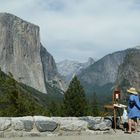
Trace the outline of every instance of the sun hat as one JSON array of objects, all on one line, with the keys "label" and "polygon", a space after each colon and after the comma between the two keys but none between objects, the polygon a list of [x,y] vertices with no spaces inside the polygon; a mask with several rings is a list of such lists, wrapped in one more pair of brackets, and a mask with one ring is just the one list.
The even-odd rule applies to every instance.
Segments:
[{"label": "sun hat", "polygon": [[135,88],[132,87],[126,91],[129,93],[131,93],[137,95],[138,93]]}]

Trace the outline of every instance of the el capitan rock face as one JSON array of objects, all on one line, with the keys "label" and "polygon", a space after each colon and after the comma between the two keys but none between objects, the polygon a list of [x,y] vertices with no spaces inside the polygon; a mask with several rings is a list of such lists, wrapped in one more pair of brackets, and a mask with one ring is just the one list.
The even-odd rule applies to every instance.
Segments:
[{"label": "el capitan rock face", "polygon": [[42,64],[40,56],[40,42],[39,27],[30,23],[27,22],[13,15],[5,13],[0,13],[0,66],[2,70],[6,73],[7,73],[11,72],[16,80],[34,88],[42,92],[46,93],[46,90],[44,80],[44,76]]}]

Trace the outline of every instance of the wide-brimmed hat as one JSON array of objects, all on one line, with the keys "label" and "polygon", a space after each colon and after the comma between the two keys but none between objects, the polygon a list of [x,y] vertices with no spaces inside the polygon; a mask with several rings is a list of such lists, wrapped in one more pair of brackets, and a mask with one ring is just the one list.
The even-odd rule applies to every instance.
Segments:
[{"label": "wide-brimmed hat", "polygon": [[129,93],[131,93],[137,95],[138,93],[135,88],[132,87],[126,91]]}]

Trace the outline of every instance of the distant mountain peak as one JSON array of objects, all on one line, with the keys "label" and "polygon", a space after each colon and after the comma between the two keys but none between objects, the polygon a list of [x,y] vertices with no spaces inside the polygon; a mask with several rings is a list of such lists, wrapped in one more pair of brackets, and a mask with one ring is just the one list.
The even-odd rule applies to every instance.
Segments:
[{"label": "distant mountain peak", "polygon": [[95,62],[93,58],[89,57],[87,62],[82,63],[77,61],[71,60],[64,60],[58,63],[57,64],[58,71],[61,75],[65,77],[66,82],[70,83],[68,82],[72,79],[73,75],[77,75],[78,74],[84,69],[91,65]]},{"label": "distant mountain peak", "polygon": [[91,57],[89,57],[87,63],[86,61],[86,66],[89,66],[95,63],[95,60]]},{"label": "distant mountain peak", "polygon": [[95,60],[91,57],[89,57],[88,60],[88,62],[94,62]]}]

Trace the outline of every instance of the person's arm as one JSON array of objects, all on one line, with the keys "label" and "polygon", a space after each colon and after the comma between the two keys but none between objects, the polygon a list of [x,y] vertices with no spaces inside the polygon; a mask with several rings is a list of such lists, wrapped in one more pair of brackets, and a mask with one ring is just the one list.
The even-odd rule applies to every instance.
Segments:
[{"label": "person's arm", "polygon": [[133,108],[134,107],[136,103],[135,102],[135,96],[134,95],[130,95],[129,98],[129,104],[130,108]]},{"label": "person's arm", "polygon": [[135,105],[140,111],[140,103],[138,95],[137,97],[136,95],[134,99],[135,101]]}]

